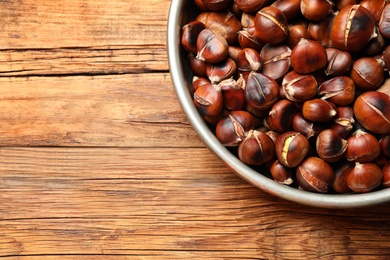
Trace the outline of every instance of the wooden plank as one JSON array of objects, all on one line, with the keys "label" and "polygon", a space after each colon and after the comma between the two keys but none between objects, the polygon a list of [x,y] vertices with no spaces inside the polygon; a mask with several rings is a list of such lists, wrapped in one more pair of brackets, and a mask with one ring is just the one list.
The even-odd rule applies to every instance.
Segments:
[{"label": "wooden plank", "polygon": [[140,4],[139,1],[113,0],[109,1],[101,0],[91,1],[83,0],[44,1],[24,0],[22,1],[0,1],[0,30],[2,37],[0,37],[0,49],[32,49],[69,47],[111,46],[136,45],[140,46],[163,45],[166,41],[166,26],[170,0],[148,0],[148,4]]},{"label": "wooden plank", "polygon": [[199,258],[208,259],[226,258],[249,259],[341,259],[346,256],[370,259],[385,259],[390,253],[390,230],[389,221],[390,211],[388,205],[356,210],[329,210],[306,207],[275,198],[249,185],[235,175],[214,155],[204,148],[104,148],[2,148],[0,160],[0,256],[28,256],[61,258],[67,254],[67,259],[81,255],[98,259],[103,256],[175,259]]},{"label": "wooden plank", "polygon": [[0,146],[6,146],[152,146],[156,147],[204,146],[184,115],[175,93],[168,73],[149,73],[145,74],[137,74],[94,76],[42,77],[8,77],[0,78]]}]

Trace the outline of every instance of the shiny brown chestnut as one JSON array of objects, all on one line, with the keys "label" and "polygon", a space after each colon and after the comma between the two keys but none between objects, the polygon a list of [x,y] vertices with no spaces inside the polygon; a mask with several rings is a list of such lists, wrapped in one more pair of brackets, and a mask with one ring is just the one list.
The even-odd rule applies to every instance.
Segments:
[{"label": "shiny brown chestnut", "polygon": [[388,158],[390,158],[390,134],[385,134],[380,137],[379,141],[381,149],[381,153]]},{"label": "shiny brown chestnut", "polygon": [[233,110],[239,110],[244,109],[246,104],[245,97],[245,92],[244,88],[245,84],[243,77],[241,77],[236,80],[234,78],[230,78],[222,81],[217,85],[221,88],[223,99],[223,104],[225,108],[232,111]]},{"label": "shiny brown chestnut", "polygon": [[228,44],[236,44],[238,37],[238,33],[242,28],[240,21],[233,13],[229,12],[206,12],[206,14],[204,22],[206,28],[221,36],[227,40]]},{"label": "shiny brown chestnut", "polygon": [[354,104],[353,108],[355,116],[360,123],[368,130],[374,133],[379,134],[385,134],[390,133],[390,96],[384,93],[376,91],[369,91],[364,93],[357,97]]},{"label": "shiny brown chestnut", "polygon": [[385,46],[386,42],[383,36],[379,33],[379,30],[376,26],[375,28],[375,32],[377,36],[377,37],[372,38],[368,43],[363,49],[361,53],[361,56],[370,56],[381,55]]},{"label": "shiny brown chestnut", "polygon": [[332,188],[335,192],[340,193],[346,193],[351,191],[347,183],[347,177],[350,172],[354,167],[354,164],[348,163],[342,163],[334,168],[335,177],[331,185]]},{"label": "shiny brown chestnut", "polygon": [[228,53],[228,44],[225,38],[222,37],[208,29],[203,29],[199,34],[197,40],[197,48],[198,52],[196,57],[199,59],[208,63],[217,63],[223,60],[227,57]]},{"label": "shiny brown chestnut", "polygon": [[254,36],[264,43],[276,44],[280,43],[287,37],[288,31],[288,24],[287,19],[281,10],[271,6],[268,6],[263,8],[258,11],[255,17],[255,31]]},{"label": "shiny brown chestnut", "polygon": [[380,33],[384,38],[390,39],[390,5],[388,2],[384,8],[381,15],[378,26]]},{"label": "shiny brown chestnut", "polygon": [[210,84],[211,83],[207,78],[203,77],[194,76],[192,80],[192,83],[193,91],[195,91],[201,86],[206,84]]},{"label": "shiny brown chestnut", "polygon": [[327,57],[325,49],[321,44],[315,41],[302,38],[296,46],[292,50],[290,60],[291,58],[291,65],[294,70],[298,73],[303,74],[308,74],[317,70],[324,68],[327,63]]},{"label": "shiny brown chestnut", "polygon": [[237,66],[238,71],[242,73],[246,73],[251,71],[255,71],[260,72],[261,68],[261,61],[260,54],[255,50],[251,48],[243,48],[243,49],[236,47],[229,47],[229,55],[235,62]]},{"label": "shiny brown chestnut", "polygon": [[281,99],[283,100],[278,100],[272,107],[270,111],[266,117],[264,119],[264,126],[271,130],[275,131],[280,132],[280,133],[289,131],[291,129],[293,118],[296,112],[296,107],[294,103],[286,99]]},{"label": "shiny brown chestnut", "polygon": [[292,70],[285,75],[282,82],[282,87],[284,91],[286,98],[292,101],[297,102],[302,102],[310,99],[314,97],[317,93],[317,89],[318,85],[316,80],[314,76],[310,74],[305,74],[305,75],[297,73],[296,71]]},{"label": "shiny brown chestnut", "polygon": [[300,4],[301,0],[287,0],[289,1],[283,0],[278,0],[270,5],[277,8],[283,12],[287,19],[288,20],[292,20],[292,19],[297,17],[300,13]]},{"label": "shiny brown chestnut", "polygon": [[300,133],[295,131],[290,131],[282,134],[276,139],[275,144],[275,148],[276,156],[280,163],[285,166],[289,168],[293,168],[299,165],[309,152],[310,147],[308,139]]},{"label": "shiny brown chestnut", "polygon": [[292,124],[293,130],[299,132],[304,135],[308,140],[312,137],[317,137],[320,132],[324,130],[324,127],[320,125],[314,123],[304,118],[301,112],[297,112],[294,116]]},{"label": "shiny brown chestnut", "polygon": [[375,23],[379,23],[380,18],[382,13],[385,6],[388,1],[386,0],[374,0],[376,1],[368,0],[362,0],[359,4],[368,10],[372,15],[375,21]]},{"label": "shiny brown chestnut", "polygon": [[226,9],[231,4],[232,0],[200,0],[202,1],[204,6],[209,10],[214,11],[221,11]]},{"label": "shiny brown chestnut", "polygon": [[288,46],[284,44],[280,44],[276,45],[267,44],[261,49],[260,56],[262,63],[262,73],[274,79],[278,82],[282,79],[285,74],[290,70],[290,60],[291,50]]},{"label": "shiny brown chestnut", "polygon": [[350,53],[349,52],[340,50],[336,48],[334,48],[328,47],[330,48],[326,48],[327,58],[328,63],[326,67],[325,72],[327,76],[334,76],[346,74],[350,69],[352,65],[352,57]]},{"label": "shiny brown chestnut", "polygon": [[379,166],[374,163],[356,163],[354,168],[350,171],[347,177],[347,184],[349,188],[353,191],[357,193],[363,193],[372,191],[380,185],[382,181],[383,175],[382,171]]},{"label": "shiny brown chestnut", "polygon": [[364,163],[369,162],[373,162],[380,154],[380,147],[378,139],[370,133],[360,130],[356,130],[347,140],[348,145],[347,149],[345,153],[345,157],[348,161]]},{"label": "shiny brown chestnut", "polygon": [[355,83],[357,87],[364,91],[375,90],[380,86],[384,80],[384,70],[382,65],[379,60],[372,57],[363,57],[355,61],[351,70],[350,77]]},{"label": "shiny brown chestnut", "polygon": [[360,5],[352,5],[343,8],[336,16],[333,23],[331,33],[331,39],[333,46],[342,50],[353,52],[357,52],[363,49],[366,44],[370,41],[370,39],[376,36],[375,31],[375,22],[373,17],[367,9]]},{"label": "shiny brown chestnut", "polygon": [[206,69],[207,65],[207,63],[203,60],[198,59],[193,53],[189,52],[187,56],[187,60],[190,67],[194,75],[201,77],[207,77]]},{"label": "shiny brown chestnut", "polygon": [[245,137],[247,132],[255,128],[255,120],[253,116],[249,112],[241,110],[237,110],[235,111],[231,111],[228,115],[224,117],[219,120],[216,126],[215,134],[218,140],[225,146],[238,146]]},{"label": "shiny brown chestnut", "polygon": [[354,114],[353,115],[353,110],[351,107],[347,106],[341,106],[336,108],[337,115],[336,116],[331,122],[329,126],[329,129],[331,129],[337,133],[341,138],[346,139],[349,135],[352,130],[355,123]]},{"label": "shiny brown chestnut", "polygon": [[254,26],[253,28],[250,28],[244,29],[238,32],[238,42],[241,48],[250,48],[255,50],[259,53],[265,44],[253,36],[255,30]]},{"label": "shiny brown chestnut", "polygon": [[350,78],[346,76],[336,76],[324,82],[319,86],[318,91],[318,95],[323,99],[330,101],[338,106],[346,106],[352,104],[355,98],[355,86],[354,81]]},{"label": "shiny brown chestnut", "polygon": [[204,29],[205,29],[205,25],[201,22],[195,20],[188,23],[183,26],[182,29],[181,43],[184,48],[189,52],[196,54],[197,52],[197,45],[196,47],[197,38],[200,32]]},{"label": "shiny brown chestnut", "polygon": [[300,164],[296,170],[296,178],[300,189],[313,192],[322,193],[327,193],[334,179],[334,172],[331,166],[327,163],[321,159],[317,157],[308,157]]},{"label": "shiny brown chestnut", "polygon": [[303,25],[299,24],[295,25],[293,25],[289,27],[288,35],[286,39],[286,41],[288,45],[290,48],[294,48],[299,42],[302,38],[309,39],[310,37],[310,36],[307,30]]},{"label": "shiny brown chestnut", "polygon": [[250,13],[256,12],[262,8],[266,3],[267,5],[268,0],[237,0],[233,1],[235,2],[239,9],[243,11],[244,12],[252,12]]},{"label": "shiny brown chestnut", "polygon": [[276,160],[271,164],[270,168],[270,172],[272,177],[276,182],[287,185],[291,185],[293,183],[292,174],[292,169],[288,168],[283,165],[277,160]]},{"label": "shiny brown chestnut", "polygon": [[253,13],[243,12],[241,15],[241,19],[240,19],[243,29],[253,27],[255,26],[255,15],[251,14]]},{"label": "shiny brown chestnut", "polygon": [[217,85],[209,83],[211,84],[205,84],[201,86],[195,91],[194,96],[194,103],[199,112],[203,118],[207,123],[214,124],[219,120],[219,117],[222,111],[223,105],[223,99],[221,89]]},{"label": "shiny brown chestnut", "polygon": [[301,12],[304,17],[309,20],[314,21],[318,21],[323,19],[329,14],[332,12],[334,5],[333,1],[327,0],[301,0],[300,7]]},{"label": "shiny brown chestnut", "polygon": [[303,116],[307,119],[313,122],[318,122],[323,123],[327,122],[333,118],[337,115],[336,106],[331,102],[322,99],[316,98],[304,102],[303,104],[302,111]]},{"label": "shiny brown chestnut", "polygon": [[236,64],[234,60],[230,58],[227,58],[222,61],[217,63],[211,64],[207,64],[206,69],[206,73],[211,83],[216,84],[224,80],[232,77],[235,73],[237,68]]},{"label": "shiny brown chestnut", "polygon": [[319,21],[313,21],[309,23],[307,30],[310,37],[310,39],[314,40],[320,43],[325,47],[330,47],[332,46],[331,37],[331,32],[333,23],[336,16],[336,14],[335,13],[331,13],[323,19]]},{"label": "shiny brown chestnut", "polygon": [[254,114],[254,115],[263,116],[268,109],[277,101],[279,93],[279,87],[276,81],[270,77],[260,73],[251,71],[249,75],[247,81],[245,89],[245,94],[248,110],[250,112]]},{"label": "shiny brown chestnut", "polygon": [[386,162],[382,168],[383,179],[382,184],[387,187],[390,187],[390,161]]},{"label": "shiny brown chestnut", "polygon": [[240,144],[238,148],[238,156],[240,160],[244,163],[248,165],[260,165],[272,159],[274,155],[275,148],[274,143],[270,137],[266,134],[262,132],[254,130],[250,130],[244,139]]},{"label": "shiny brown chestnut", "polygon": [[347,6],[352,5],[358,4],[361,1],[359,0],[336,0],[335,3],[337,10],[340,10]]},{"label": "shiny brown chestnut", "polygon": [[348,145],[346,140],[342,138],[334,131],[330,129],[326,129],[321,132],[318,136],[316,140],[316,150],[319,157],[325,161],[331,163],[339,161],[343,157]]}]

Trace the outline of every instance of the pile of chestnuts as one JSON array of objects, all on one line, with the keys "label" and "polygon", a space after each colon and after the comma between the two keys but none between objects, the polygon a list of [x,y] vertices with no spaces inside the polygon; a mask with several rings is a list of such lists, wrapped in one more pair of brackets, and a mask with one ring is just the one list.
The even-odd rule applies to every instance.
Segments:
[{"label": "pile of chestnuts", "polygon": [[183,26],[180,39],[193,75],[191,90],[194,103],[200,114],[221,143],[227,147],[243,162],[280,183],[308,191],[323,193],[362,193],[390,187],[390,3],[386,0],[216,0],[193,0],[198,10],[197,17]]}]

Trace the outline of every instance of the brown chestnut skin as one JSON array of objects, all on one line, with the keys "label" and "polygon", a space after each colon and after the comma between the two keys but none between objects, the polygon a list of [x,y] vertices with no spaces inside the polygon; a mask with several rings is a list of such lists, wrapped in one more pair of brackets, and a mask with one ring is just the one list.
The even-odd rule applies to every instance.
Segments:
[{"label": "brown chestnut skin", "polygon": [[209,12],[204,22],[206,28],[221,36],[226,39],[227,43],[231,45],[236,43],[238,38],[238,33],[242,28],[240,21],[233,13],[229,12]]},{"label": "brown chestnut skin", "polygon": [[196,41],[197,43],[197,38],[200,32],[204,29],[205,29],[205,25],[201,22],[195,20],[188,23],[183,26],[182,29],[181,43],[184,48],[188,51],[194,54],[198,53],[197,52]]},{"label": "brown chestnut skin", "polygon": [[337,10],[340,10],[347,6],[352,5],[358,4],[361,1],[359,0],[336,0],[335,3]]},{"label": "brown chestnut skin", "polygon": [[223,103],[225,108],[229,110],[239,110],[244,109],[246,104],[245,95],[244,85],[245,85],[244,79],[241,77],[237,80],[230,78],[222,81],[218,84],[221,89],[223,98]]},{"label": "brown chestnut skin", "polygon": [[385,134],[380,137],[379,141],[381,149],[381,153],[388,158],[390,158],[390,134]]},{"label": "brown chestnut skin", "polygon": [[275,148],[274,143],[270,137],[266,134],[262,132],[254,130],[250,130],[244,140],[240,144],[238,148],[238,156],[240,160],[244,163],[248,165],[260,165],[272,159],[274,155]]},{"label": "brown chestnut skin", "polygon": [[284,99],[280,100],[278,100],[272,107],[269,113],[265,118],[264,120],[264,124],[268,129],[273,130],[279,132],[285,132],[291,130],[292,122],[294,116],[296,112],[296,107],[294,103],[288,100]]},{"label": "brown chestnut skin", "polygon": [[290,48],[294,48],[299,42],[302,38],[309,39],[310,37],[310,36],[307,30],[303,25],[299,24],[288,27],[290,28],[286,40],[287,43]]},{"label": "brown chestnut skin", "polygon": [[294,116],[292,124],[293,130],[299,132],[304,135],[308,140],[312,137],[317,137],[320,132],[324,130],[324,127],[320,125],[315,124],[312,122],[303,117],[302,113],[298,111]]},{"label": "brown chestnut skin", "polygon": [[192,83],[193,91],[195,91],[201,86],[206,84],[210,84],[211,83],[207,78],[203,77],[194,76],[192,80]]},{"label": "brown chestnut skin", "polygon": [[283,12],[287,19],[287,20],[291,20],[296,17],[300,14],[300,4],[301,0],[287,0],[289,1],[283,0],[276,0],[272,5],[272,6],[277,8]]},{"label": "brown chestnut skin", "polygon": [[348,161],[355,162],[365,163],[374,161],[380,154],[380,145],[378,139],[370,133],[360,130],[356,130],[347,140],[348,147],[345,153],[345,157]]},{"label": "brown chestnut skin", "polygon": [[351,190],[348,185],[346,179],[351,170],[353,169],[355,165],[350,163],[341,163],[341,164],[335,167],[334,169],[335,177],[331,185],[332,189],[333,190],[338,193],[347,193],[351,191]]},{"label": "brown chestnut skin", "polygon": [[277,45],[265,44],[260,53],[260,57],[262,62],[262,73],[274,79],[278,82],[280,82],[285,74],[290,70],[290,60],[291,50],[288,46],[284,44],[279,44]]},{"label": "brown chestnut skin", "polygon": [[369,192],[375,189],[382,183],[383,175],[382,171],[379,166],[374,163],[356,163],[354,168],[350,171],[347,177],[347,184],[349,188],[353,191],[357,193],[364,193]]},{"label": "brown chestnut skin", "polygon": [[194,75],[201,77],[207,77],[206,69],[207,65],[207,63],[203,60],[198,59],[193,53],[189,52],[187,56],[187,60],[190,67]]},{"label": "brown chestnut skin", "polygon": [[279,162],[286,167],[293,168],[299,165],[309,152],[310,147],[308,139],[300,133],[295,131],[290,131],[281,134],[275,141],[275,148],[276,156]]},{"label": "brown chestnut skin", "polygon": [[235,2],[239,9],[243,11],[244,12],[252,12],[250,13],[256,12],[261,9],[261,8],[267,4],[268,0],[237,0],[233,1]]},{"label": "brown chestnut skin", "polygon": [[223,80],[230,78],[235,74],[237,67],[237,66],[234,60],[230,58],[227,58],[222,61],[217,63],[211,64],[207,64],[206,69],[206,73],[211,83],[217,84]]},{"label": "brown chestnut skin", "polygon": [[383,178],[382,184],[387,187],[390,187],[390,161],[387,161],[383,166],[382,168]]},{"label": "brown chestnut skin", "polygon": [[386,5],[383,10],[379,21],[378,28],[380,32],[381,35],[385,38],[390,39],[390,4],[386,4]]},{"label": "brown chestnut skin", "polygon": [[332,102],[337,106],[346,106],[352,104],[355,98],[355,86],[354,81],[350,78],[346,76],[336,76],[324,82],[319,86],[318,90],[318,94],[321,98]]},{"label": "brown chestnut skin", "polygon": [[355,116],[360,123],[368,130],[374,133],[379,134],[385,134],[390,133],[390,96],[384,93],[376,91],[369,91],[364,93],[357,97],[354,104],[353,108]]},{"label": "brown chestnut skin", "polygon": [[375,22],[373,17],[367,9],[360,5],[352,5],[343,8],[336,16],[333,23],[332,28],[331,35],[331,39],[333,46],[342,50],[353,52],[357,52],[363,49],[368,42],[369,42],[371,38],[376,36],[374,31],[375,27]]},{"label": "brown chestnut skin", "polygon": [[242,73],[253,71],[255,71],[260,72],[261,68],[261,58],[259,53],[255,50],[251,48],[242,48],[244,49],[237,47],[229,47],[229,55],[235,62],[237,66],[237,69]]},{"label": "brown chestnut skin", "polygon": [[375,89],[379,88],[384,80],[384,72],[383,67],[380,62],[376,59],[372,57],[364,57],[355,61],[351,70],[350,77],[355,83],[357,87],[364,91],[377,90]]},{"label": "brown chestnut skin", "polygon": [[202,1],[204,6],[209,10],[214,11],[221,11],[226,9],[231,4],[232,0],[200,0]]},{"label": "brown chestnut skin", "polygon": [[292,169],[288,168],[283,165],[277,160],[276,160],[271,164],[270,168],[270,172],[272,177],[276,182],[287,185],[291,185],[293,183],[292,174]]},{"label": "brown chestnut skin", "polygon": [[287,19],[282,11],[272,6],[268,6],[263,8],[258,11],[255,17],[255,32],[254,36],[264,43],[276,44],[280,43],[287,37],[288,31],[288,24]]},{"label": "brown chestnut skin", "polygon": [[255,31],[255,27],[251,28],[244,29],[238,32],[238,42],[241,48],[250,48],[255,50],[259,53],[265,44],[253,36],[253,35]]},{"label": "brown chestnut skin", "polygon": [[321,132],[318,136],[316,140],[316,150],[319,157],[325,161],[331,163],[339,161],[343,157],[348,145],[346,140],[342,138],[334,131],[330,129],[326,129]]},{"label": "brown chestnut skin", "polygon": [[204,61],[208,63],[217,63],[223,60],[227,57],[228,53],[228,44],[225,38],[222,37],[208,29],[203,29],[199,34],[197,40],[197,48],[198,52],[196,57],[199,59]]},{"label": "brown chestnut skin", "polygon": [[231,111],[228,115],[224,117],[219,120],[216,126],[215,134],[218,140],[225,146],[238,146],[245,137],[247,132],[255,128],[255,120],[253,116],[249,112],[241,110]]},{"label": "brown chestnut skin", "polygon": [[307,29],[309,35],[311,40],[314,40],[320,43],[325,47],[330,47],[332,46],[331,37],[331,32],[333,23],[336,16],[336,14],[335,13],[331,13],[328,15],[323,19],[319,21],[311,21],[308,26]]},{"label": "brown chestnut skin", "polygon": [[321,159],[317,157],[308,157],[300,164],[296,170],[296,178],[300,189],[317,193],[327,193],[330,188],[335,176],[332,167],[327,163]]},{"label": "brown chestnut skin", "polygon": [[329,126],[329,129],[331,129],[337,133],[341,138],[346,139],[349,135],[352,130],[355,123],[354,114],[353,115],[353,110],[351,107],[347,106],[341,106],[336,108],[337,113],[336,117],[332,120]]},{"label": "brown chestnut skin", "polygon": [[368,10],[372,15],[375,21],[375,23],[378,23],[380,19],[382,12],[387,2],[386,0],[374,0],[376,1],[368,0],[362,0],[359,4]]},{"label": "brown chestnut skin", "polygon": [[303,116],[307,119],[313,122],[316,122],[323,123],[327,122],[333,118],[337,115],[336,106],[331,102],[322,99],[316,98],[304,102],[303,104],[302,111]]},{"label": "brown chestnut skin", "polygon": [[279,87],[276,81],[270,77],[258,72],[250,72],[245,89],[245,95],[247,104],[250,108],[252,113],[256,115],[263,115],[264,111],[268,109],[277,101],[279,93]]},{"label": "brown chestnut skin", "polygon": [[282,87],[284,91],[286,98],[292,101],[297,102],[302,102],[308,100],[312,98],[317,94],[317,90],[318,84],[316,78],[312,75],[305,74],[300,74],[293,70],[285,75],[282,82]]},{"label": "brown chestnut skin", "polygon": [[345,74],[351,69],[352,65],[352,57],[350,53],[349,52],[329,47],[331,48],[326,48],[327,58],[328,63],[325,70],[325,74],[328,76],[332,76],[343,75]]},{"label": "brown chestnut skin", "polygon": [[302,15],[307,19],[313,21],[318,21],[324,19],[328,14],[332,12],[334,4],[332,1],[328,0],[301,0],[300,7]]},{"label": "brown chestnut skin", "polygon": [[214,124],[218,122],[220,114],[221,114],[223,106],[223,100],[222,93],[220,89],[217,85],[209,83],[211,84],[205,84],[201,86],[195,91],[194,96],[194,103],[199,112],[203,118],[207,123]]},{"label": "brown chestnut skin", "polygon": [[317,70],[324,68],[327,63],[327,57],[325,49],[321,44],[315,41],[302,38],[296,46],[292,50],[290,60],[291,58],[291,65],[294,70],[298,73],[303,74],[308,74]]}]

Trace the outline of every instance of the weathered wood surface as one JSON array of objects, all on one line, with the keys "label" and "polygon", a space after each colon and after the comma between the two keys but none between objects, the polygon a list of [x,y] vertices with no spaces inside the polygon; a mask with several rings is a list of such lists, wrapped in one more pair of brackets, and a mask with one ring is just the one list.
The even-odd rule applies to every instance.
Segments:
[{"label": "weathered wood surface", "polygon": [[239,178],[205,147],[185,117],[176,98],[170,79],[166,53],[166,25],[170,1],[144,0],[110,1],[70,0],[58,1],[6,0],[0,3],[0,257],[7,259],[215,259],[388,259],[390,255],[390,204],[356,210],[329,210],[306,207],[273,197],[251,186]]}]

